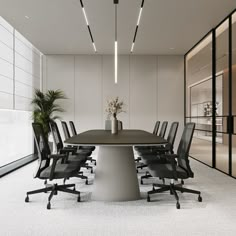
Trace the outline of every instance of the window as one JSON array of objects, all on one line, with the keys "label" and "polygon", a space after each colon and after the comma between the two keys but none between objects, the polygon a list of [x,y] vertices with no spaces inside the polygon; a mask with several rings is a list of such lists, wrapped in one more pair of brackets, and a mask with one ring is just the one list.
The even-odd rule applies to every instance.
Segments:
[{"label": "window", "polygon": [[1,132],[0,139],[0,167],[10,163],[33,153],[33,137],[31,124],[32,122],[32,113],[30,104],[33,94],[35,88],[40,89],[41,79],[41,61],[42,53],[36,48],[7,22],[0,16],[0,128]]}]

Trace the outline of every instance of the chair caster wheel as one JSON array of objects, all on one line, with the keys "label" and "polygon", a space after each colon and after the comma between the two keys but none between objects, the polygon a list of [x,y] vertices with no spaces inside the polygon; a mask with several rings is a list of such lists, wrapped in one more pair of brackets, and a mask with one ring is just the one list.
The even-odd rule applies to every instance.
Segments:
[{"label": "chair caster wheel", "polygon": [[50,202],[48,202],[47,207],[48,210],[51,209],[51,205]]},{"label": "chair caster wheel", "polygon": [[29,199],[28,194],[25,199],[25,202],[29,202]]},{"label": "chair caster wheel", "polygon": [[181,184],[184,185],[184,181],[182,180],[181,179]]},{"label": "chair caster wheel", "polygon": [[178,201],[176,204],[176,208],[179,209],[180,209],[180,205]]},{"label": "chair caster wheel", "polygon": [[80,202],[81,200],[80,195],[79,193],[77,200],[77,202]]},{"label": "chair caster wheel", "polygon": [[93,173],[93,169],[91,169],[91,175]]},{"label": "chair caster wheel", "polygon": [[88,180],[87,178],[85,184],[88,185],[89,183],[88,184]]},{"label": "chair caster wheel", "polygon": [[173,195],[173,193],[170,189],[170,195]]},{"label": "chair caster wheel", "polygon": [[150,196],[148,194],[147,198],[147,202],[150,202]]},{"label": "chair caster wheel", "polygon": [[197,201],[202,202],[202,198],[199,194],[198,199],[199,200]]},{"label": "chair caster wheel", "polygon": [[59,193],[56,191],[55,190],[54,195],[57,195]]},{"label": "chair caster wheel", "polygon": [[74,186],[72,190],[75,191],[76,189]]},{"label": "chair caster wheel", "polygon": [[143,181],[142,178],[140,182],[141,184],[142,185],[143,185]]}]

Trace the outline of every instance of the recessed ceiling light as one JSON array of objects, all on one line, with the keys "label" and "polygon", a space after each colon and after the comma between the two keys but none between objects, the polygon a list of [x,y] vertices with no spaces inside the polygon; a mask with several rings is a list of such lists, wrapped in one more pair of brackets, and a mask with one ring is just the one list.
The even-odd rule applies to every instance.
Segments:
[{"label": "recessed ceiling light", "polygon": [[172,50],[176,49],[173,47],[168,48],[171,50]]},{"label": "recessed ceiling light", "polygon": [[26,19],[30,19],[30,17],[26,15],[25,16]]}]

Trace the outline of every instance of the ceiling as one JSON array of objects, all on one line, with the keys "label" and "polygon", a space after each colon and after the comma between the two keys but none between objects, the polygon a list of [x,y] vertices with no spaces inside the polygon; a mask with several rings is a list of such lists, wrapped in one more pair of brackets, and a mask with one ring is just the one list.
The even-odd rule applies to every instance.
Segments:
[{"label": "ceiling", "polygon": [[[212,28],[216,26],[220,21],[236,8],[236,0],[145,0],[144,6],[134,49],[134,54],[178,55],[183,55]],[[4,18],[11,24],[40,50],[45,54],[92,54],[94,53],[90,38],[80,4],[79,0],[0,0],[0,15]],[[113,0],[83,0],[85,8],[98,53],[99,54],[114,54],[114,7]],[[118,46],[119,54],[128,54],[130,51],[141,3],[141,0],[120,0],[118,7]],[[25,16],[30,17],[27,20]]]}]

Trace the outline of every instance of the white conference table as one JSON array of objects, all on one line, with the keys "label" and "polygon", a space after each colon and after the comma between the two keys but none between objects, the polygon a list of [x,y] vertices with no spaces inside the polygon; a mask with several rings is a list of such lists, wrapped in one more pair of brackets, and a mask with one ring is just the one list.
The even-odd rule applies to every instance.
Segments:
[{"label": "white conference table", "polygon": [[99,146],[96,171],[95,170],[94,190],[92,193],[92,199],[100,201],[128,201],[140,199],[140,193],[134,158],[133,146],[141,146],[167,144],[166,140],[151,133],[141,130],[122,130],[117,133],[119,134],[111,134],[111,131],[103,130],[90,130],[72,137],[66,140],[65,143],[77,145]]}]

